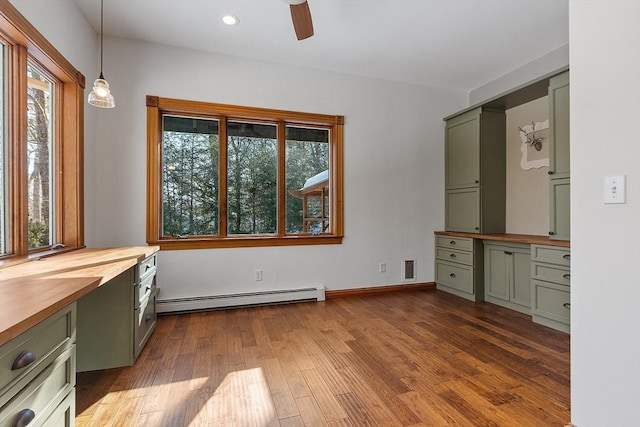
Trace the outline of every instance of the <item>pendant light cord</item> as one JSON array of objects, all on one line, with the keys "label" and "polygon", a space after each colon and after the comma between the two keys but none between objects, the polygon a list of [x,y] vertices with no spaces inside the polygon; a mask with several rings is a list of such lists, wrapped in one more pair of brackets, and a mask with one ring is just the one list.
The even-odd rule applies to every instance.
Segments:
[{"label": "pendant light cord", "polygon": [[101,0],[101,10],[100,37],[100,76],[99,78],[104,80],[103,71],[103,8],[104,0]]}]

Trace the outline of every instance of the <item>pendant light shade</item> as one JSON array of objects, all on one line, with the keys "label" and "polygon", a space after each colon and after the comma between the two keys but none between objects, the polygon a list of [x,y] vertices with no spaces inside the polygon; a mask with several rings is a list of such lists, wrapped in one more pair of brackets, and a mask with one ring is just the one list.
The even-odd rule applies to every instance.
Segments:
[{"label": "pendant light shade", "polygon": [[94,81],[93,88],[88,97],[88,103],[91,105],[102,108],[115,108],[115,103],[113,95],[111,95],[109,85],[107,81],[104,78],[102,70],[103,66],[103,0],[101,0],[101,13],[100,36],[100,77]]}]

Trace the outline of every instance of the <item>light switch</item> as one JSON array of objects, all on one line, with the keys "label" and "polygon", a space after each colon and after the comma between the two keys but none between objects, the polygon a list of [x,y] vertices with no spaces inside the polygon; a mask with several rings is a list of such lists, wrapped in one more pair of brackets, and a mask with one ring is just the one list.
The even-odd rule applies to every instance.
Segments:
[{"label": "light switch", "polygon": [[613,176],[605,177],[605,187],[604,204],[619,204],[626,203],[626,176],[622,175],[623,176]]}]

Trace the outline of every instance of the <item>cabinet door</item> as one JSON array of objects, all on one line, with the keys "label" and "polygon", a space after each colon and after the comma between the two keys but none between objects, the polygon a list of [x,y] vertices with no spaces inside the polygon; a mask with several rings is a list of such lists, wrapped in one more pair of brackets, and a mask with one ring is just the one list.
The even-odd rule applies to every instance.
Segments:
[{"label": "cabinet door", "polygon": [[484,249],[485,263],[485,289],[486,295],[506,301],[509,301],[510,281],[509,279],[510,265],[512,261],[510,252],[499,246],[485,245]]},{"label": "cabinet door", "polygon": [[514,252],[512,258],[513,258],[512,269],[513,267],[512,281],[510,291],[510,301],[517,304],[530,308],[531,306],[531,265],[530,252]]},{"label": "cabinet door", "polygon": [[445,229],[448,231],[470,232],[475,233],[480,232],[480,188],[467,188],[469,189],[449,190],[445,191],[445,210],[446,214],[445,223]]},{"label": "cabinet door", "polygon": [[480,109],[476,109],[460,115],[448,120],[446,125],[445,144],[445,185],[447,189],[463,188],[478,185],[480,177]]},{"label": "cabinet door", "polygon": [[550,238],[556,240],[570,240],[570,182],[569,178],[562,178],[558,179],[550,179]]},{"label": "cabinet door", "polygon": [[550,136],[549,140],[550,146],[550,174],[569,174],[570,170],[569,166],[570,152],[569,144],[570,136],[569,122],[570,113],[569,108],[570,104],[569,95],[569,73],[567,72],[550,79],[549,92],[549,100]]}]

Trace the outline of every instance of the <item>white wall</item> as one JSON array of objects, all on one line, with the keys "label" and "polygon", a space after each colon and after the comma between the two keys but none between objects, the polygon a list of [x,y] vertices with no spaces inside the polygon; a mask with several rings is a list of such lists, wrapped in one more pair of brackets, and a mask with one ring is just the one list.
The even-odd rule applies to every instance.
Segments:
[{"label": "white wall", "polygon": [[469,105],[476,105],[509,93],[515,90],[528,85],[533,81],[554,75],[568,68],[569,60],[569,45],[564,45],[556,49],[539,58],[532,59],[529,63],[523,65],[469,92]]},{"label": "white wall", "polygon": [[[417,258],[418,282],[433,281],[433,231],[443,228],[443,117],[465,106],[467,93],[415,86],[219,55],[115,38],[105,39],[105,72],[116,100],[116,109],[99,112],[95,168],[98,178],[96,188],[97,208],[94,220],[98,227],[96,243],[101,246],[145,244],[145,223],[146,95],[329,114],[345,115],[345,237],[342,245],[173,251],[164,251],[160,254],[159,281],[162,299],[280,289],[321,284],[332,290],[394,284],[401,282],[401,259]],[[254,269],[263,269],[264,281],[254,282]],[[387,262],[387,273],[378,273],[378,262]]]},{"label": "white wall", "polygon": [[[90,92],[92,84],[99,74],[98,37],[73,0],[42,0],[38,1],[20,0],[10,0],[19,12],[46,37],[49,42],[78,70],[86,77],[85,97]],[[85,243],[89,246],[95,245],[95,192],[96,177],[94,170],[96,133],[95,129],[96,109],[85,105],[85,195]]]},{"label": "white wall", "polygon": [[[636,0],[615,1],[570,1],[571,87],[572,296],[572,336],[571,365],[572,420],[578,427],[623,426],[637,426],[639,422],[640,392],[640,276],[638,269],[640,252],[640,2]],[[627,175],[627,205],[603,205],[604,176]]]}]

